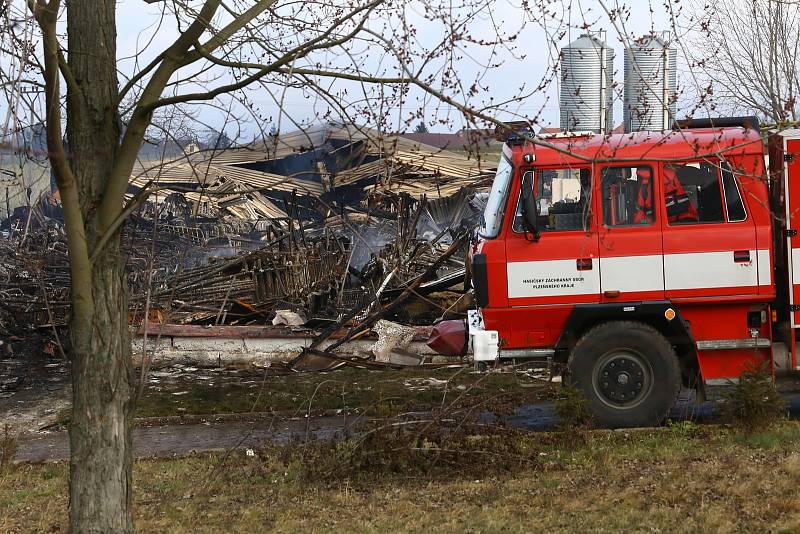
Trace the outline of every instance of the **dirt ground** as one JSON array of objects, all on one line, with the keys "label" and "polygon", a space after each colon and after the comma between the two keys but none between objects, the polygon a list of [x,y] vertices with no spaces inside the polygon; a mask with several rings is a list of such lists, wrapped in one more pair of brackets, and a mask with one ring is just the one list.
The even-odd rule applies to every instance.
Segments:
[{"label": "dirt ground", "polygon": [[55,353],[49,354],[41,350],[41,343],[36,342],[27,344],[6,342],[3,346],[16,346],[16,352],[12,354],[0,353],[0,429],[7,425],[12,433],[34,433],[55,424],[62,413],[69,408],[71,401],[71,390],[68,364]]},{"label": "dirt ground", "polygon": [[[149,372],[147,384],[137,406],[136,418],[179,418],[192,415],[249,414],[276,414],[283,417],[340,413],[391,415],[404,411],[424,411],[454,402],[471,406],[479,403],[488,409],[508,411],[511,406],[531,403],[548,396],[548,388],[537,371],[525,370],[484,375],[460,365],[419,368],[372,370],[345,368],[329,372],[290,373],[281,367],[265,368],[250,366],[228,367],[194,367],[174,363]],[[0,360],[0,377],[5,376],[10,386],[0,393],[0,428],[7,424],[13,434],[36,435],[61,428],[68,423],[71,393],[68,364],[56,358],[37,357],[33,358]],[[12,384],[11,376],[23,377]]]},{"label": "dirt ground", "polygon": [[[466,439],[448,456],[433,442],[406,451],[405,463],[394,461],[367,463],[344,443],[332,444],[309,451],[298,446],[136,461],[134,473],[136,526],[139,532],[424,532],[796,532],[800,530],[800,502],[795,495],[800,473],[800,422],[784,422],[769,430],[747,436],[727,428],[683,423],[659,429],[618,432],[529,433]],[[0,473],[0,531],[12,534],[27,532],[65,532],[67,497],[67,463],[7,465]],[[470,440],[479,440],[482,453],[476,455]],[[330,466],[344,464],[349,466],[331,475]],[[346,459],[357,457],[363,461],[347,464]]]},{"label": "dirt ground", "polygon": [[[345,368],[334,371],[293,373],[280,366],[264,368],[250,366],[197,368],[175,363],[152,370],[137,408],[136,457],[168,456],[196,451],[208,451],[286,443],[298,437],[328,438],[353,432],[355,423],[407,414],[422,419],[439,410],[470,410],[473,415],[503,421],[511,427],[533,430],[552,429],[559,421],[549,400],[558,392],[556,384],[546,382],[543,369],[508,368],[499,372],[477,373],[469,366],[450,365],[418,368],[371,370]],[[34,357],[0,359],[0,430],[17,437],[16,461],[44,461],[69,457],[67,428],[70,409],[69,369],[65,362],[53,354],[42,353]],[[671,419],[677,421],[707,419],[713,415],[713,402],[697,406],[688,392],[673,410]],[[789,400],[790,413],[800,414],[800,383],[797,378],[783,378],[779,384]]]},{"label": "dirt ground", "polygon": [[[342,436],[369,420],[401,416],[424,418],[433,410],[472,410],[474,414],[510,415],[519,405],[534,405],[551,396],[555,389],[531,369],[484,374],[463,366],[374,370],[346,368],[328,372],[288,373],[284,370],[251,368],[200,368],[175,365],[150,372],[147,388],[138,405],[134,439],[137,457],[161,456],[285,442],[305,436],[315,439]],[[18,438],[15,461],[43,461],[68,458],[69,386],[63,379],[53,394],[32,383],[29,388],[20,388],[0,401],[0,407],[8,417],[10,433]],[[541,421],[552,421],[551,408],[548,414]]]}]

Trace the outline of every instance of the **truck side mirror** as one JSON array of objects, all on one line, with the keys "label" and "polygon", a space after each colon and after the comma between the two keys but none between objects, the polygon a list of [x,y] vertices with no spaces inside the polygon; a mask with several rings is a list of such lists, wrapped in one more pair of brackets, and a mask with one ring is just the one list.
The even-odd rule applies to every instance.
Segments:
[{"label": "truck side mirror", "polygon": [[533,184],[534,180],[534,173],[529,171],[523,174],[521,186],[522,212],[523,223],[526,234],[531,234],[534,241],[538,241],[540,237],[537,220],[538,218],[538,205],[536,201]]}]

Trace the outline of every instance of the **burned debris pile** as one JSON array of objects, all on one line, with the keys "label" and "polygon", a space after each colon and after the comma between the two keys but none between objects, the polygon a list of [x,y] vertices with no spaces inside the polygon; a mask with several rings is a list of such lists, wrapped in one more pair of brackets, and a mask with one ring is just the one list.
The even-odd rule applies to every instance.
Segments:
[{"label": "burned debris pile", "polygon": [[[319,326],[342,324],[344,318],[356,324],[404,294],[406,321],[428,323],[451,304],[437,301],[442,291],[464,289],[466,240],[462,236],[479,221],[486,190],[493,174],[492,157],[483,159],[418,144],[398,136],[385,138],[351,127],[324,126],[219,151],[199,151],[166,161],[141,161],[130,182],[128,200],[138,203],[125,228],[124,244],[129,260],[131,322],[215,325],[266,325],[282,321],[291,312],[293,324],[315,322]],[[20,209],[2,223],[0,242],[1,327],[63,325],[67,320],[69,297],[68,258],[57,195],[45,194],[28,209]],[[439,259],[458,241],[458,249]]]},{"label": "burned debris pile", "polygon": [[[61,224],[48,220],[40,227],[38,222],[29,227],[28,234],[14,239],[9,237],[16,235],[13,228],[2,232],[8,236],[0,237],[0,329],[8,331],[19,325],[42,325],[63,324],[69,307],[69,270],[67,249]],[[21,221],[7,220],[7,224]]]},{"label": "burned debris pile", "polygon": [[[341,284],[349,249],[348,241],[325,232],[323,237],[314,238],[284,249],[275,244],[239,254],[230,258],[211,258],[207,264],[183,270],[158,280],[149,301],[161,310],[171,310],[170,318],[175,322],[198,324],[250,324],[267,322],[277,309],[299,309],[311,315],[322,313],[336,300]],[[139,305],[145,295],[140,292],[136,301]]]}]

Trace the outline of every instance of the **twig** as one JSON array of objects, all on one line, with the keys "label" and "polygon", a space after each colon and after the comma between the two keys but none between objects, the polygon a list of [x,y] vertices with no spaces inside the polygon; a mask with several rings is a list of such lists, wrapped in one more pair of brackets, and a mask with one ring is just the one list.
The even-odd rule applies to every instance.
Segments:
[{"label": "twig", "polygon": [[54,336],[61,355],[64,360],[68,359],[60,339],[51,310],[49,303],[49,299],[47,296],[46,289],[40,270],[37,279],[38,279],[49,321],[52,327]]}]

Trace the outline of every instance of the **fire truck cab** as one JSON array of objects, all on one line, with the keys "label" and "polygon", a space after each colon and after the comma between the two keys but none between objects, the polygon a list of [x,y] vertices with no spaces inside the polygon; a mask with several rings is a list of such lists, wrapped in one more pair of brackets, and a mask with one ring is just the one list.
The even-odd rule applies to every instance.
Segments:
[{"label": "fire truck cab", "polygon": [[476,362],[506,358],[541,358],[566,363],[569,378],[586,396],[598,421],[610,427],[654,425],[665,419],[682,386],[705,392],[705,387],[734,381],[749,365],[767,365],[773,370],[797,369],[795,339],[800,320],[800,285],[794,285],[792,264],[795,260],[800,283],[800,220],[792,224],[800,205],[800,144],[800,130],[772,134],[765,144],[755,119],[704,119],[667,132],[641,132],[615,135],[571,134],[534,138],[517,135],[506,141],[481,224],[471,250],[471,271],[477,309],[468,319]]}]

